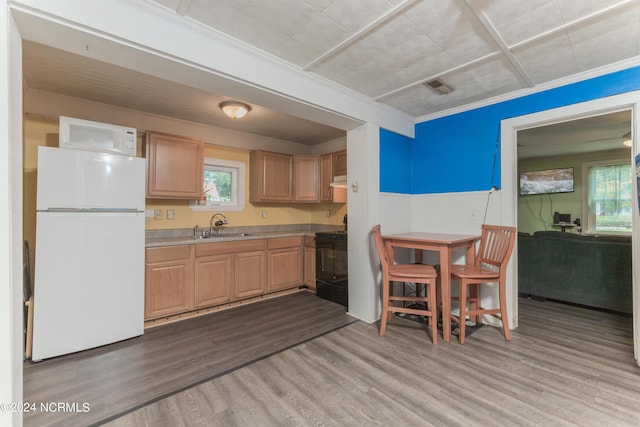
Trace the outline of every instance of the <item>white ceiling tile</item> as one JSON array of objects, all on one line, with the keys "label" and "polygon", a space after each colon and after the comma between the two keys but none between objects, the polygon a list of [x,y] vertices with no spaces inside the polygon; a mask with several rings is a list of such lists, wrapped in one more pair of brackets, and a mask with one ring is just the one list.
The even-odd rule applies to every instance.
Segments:
[{"label": "white ceiling tile", "polygon": [[445,95],[441,95],[423,85],[417,85],[379,100],[416,116],[420,116],[452,107],[477,101],[483,99],[489,94],[490,97],[504,94],[522,87],[517,77],[506,60],[500,59],[498,60],[488,61],[475,68],[453,73],[443,76],[443,80],[456,90]]},{"label": "white ceiling tile", "polygon": [[412,22],[404,16],[400,15],[391,20],[374,32],[366,36],[366,40],[370,43],[375,45],[382,51],[388,51],[403,43],[419,34],[418,30]]},{"label": "white ceiling tile", "polygon": [[314,72],[327,79],[332,80],[346,87],[366,95],[369,96],[374,96],[378,82],[360,72],[359,70],[353,69],[346,65],[338,61],[329,61],[321,64]]},{"label": "white ceiling tile", "polygon": [[407,66],[421,61],[422,59],[437,56],[444,55],[444,51],[427,36],[422,34],[419,34],[412,38],[397,46],[388,52],[389,56],[394,60],[398,67]]},{"label": "white ceiling tile", "polygon": [[515,1],[507,1],[497,2],[489,0],[479,0],[479,4],[500,36],[508,46],[528,39],[540,33],[559,27],[564,24],[558,5],[555,0]]},{"label": "white ceiling tile", "polygon": [[320,12],[324,11],[327,8],[332,4],[334,0],[302,0],[311,7]]},{"label": "white ceiling tile", "polygon": [[324,52],[319,50],[300,41],[290,38],[282,43],[271,52],[276,56],[282,58],[289,62],[302,68],[313,61]]},{"label": "white ceiling tile", "polygon": [[404,14],[416,27],[422,34],[426,35],[445,51],[459,64],[469,62],[497,50],[497,47],[488,34],[473,16],[468,7],[460,7],[460,2],[449,0],[427,0],[419,3]]},{"label": "white ceiling tile", "polygon": [[523,47],[514,51],[515,56],[535,84],[539,84],[574,74],[579,71],[568,36],[563,32],[557,36],[550,38],[546,38],[529,45]]},{"label": "white ceiling tile", "polygon": [[337,0],[322,13],[336,22],[341,26],[346,29],[354,32],[359,30],[372,22],[389,11],[393,7],[385,0]]},{"label": "white ceiling tile", "polygon": [[332,49],[343,41],[349,37],[350,33],[341,27],[334,21],[323,15],[317,15],[314,19],[309,22],[295,34],[291,37],[295,40],[299,42],[313,52],[315,56],[319,56]]},{"label": "white ceiling tile", "polygon": [[584,71],[635,56],[640,53],[637,41],[640,33],[640,8],[622,13],[610,14],[605,18],[591,24],[582,26],[567,32],[572,45],[579,69]]},{"label": "white ceiling tile", "polygon": [[519,81],[508,61],[502,57],[496,59],[487,61],[472,68],[464,69],[442,76],[446,81],[457,90],[460,89],[459,94],[453,94],[453,98],[466,94],[476,94],[484,90],[492,90],[506,86],[512,87],[512,83],[518,83]]},{"label": "white ceiling tile", "polygon": [[570,22],[605,9],[621,1],[607,0],[557,0],[560,9],[565,22]]},{"label": "white ceiling tile", "polygon": [[267,26],[275,29],[288,35],[293,35],[320,14],[317,10],[305,3],[298,0],[278,0],[277,2],[267,1],[259,1],[253,12],[253,17],[262,22]]},{"label": "white ceiling tile", "polygon": [[270,27],[234,5],[230,5],[225,2],[217,3],[214,8],[211,3],[202,1],[193,1],[188,11],[188,16],[193,19],[215,28],[233,37],[269,52],[288,39],[287,35],[279,31],[278,27]]}]

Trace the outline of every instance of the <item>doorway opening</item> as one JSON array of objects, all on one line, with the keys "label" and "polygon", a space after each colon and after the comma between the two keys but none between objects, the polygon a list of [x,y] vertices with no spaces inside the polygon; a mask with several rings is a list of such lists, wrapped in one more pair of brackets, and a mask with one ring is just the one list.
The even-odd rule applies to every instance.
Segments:
[{"label": "doorway opening", "polygon": [[633,188],[630,141],[632,113],[629,109],[516,131],[519,188],[518,197],[518,295],[542,301],[549,300],[628,315],[632,314],[632,254],[631,247]]},{"label": "doorway opening", "polygon": [[[519,217],[519,208],[518,204],[519,190],[518,156],[521,147],[517,147],[519,131],[564,123],[582,119],[626,111],[630,112],[631,120],[632,145],[628,159],[635,158],[638,152],[637,143],[637,113],[640,102],[640,92],[631,92],[625,94],[613,96],[596,100],[503,120],[501,124],[501,171],[502,197],[500,201],[501,214],[505,225],[518,225]],[[633,301],[632,301],[634,345],[634,355],[638,362],[638,344],[640,340],[640,323],[638,318],[639,308],[639,272],[637,266],[639,261],[637,237],[639,228],[638,197],[637,186],[633,184],[633,201],[631,209],[632,232],[631,237],[633,270],[632,275]],[[510,320],[514,326],[518,326],[518,263],[513,263],[508,272],[508,308],[510,315]],[[635,164],[629,160],[635,177]],[[518,258],[518,248],[516,247],[514,259]]]}]

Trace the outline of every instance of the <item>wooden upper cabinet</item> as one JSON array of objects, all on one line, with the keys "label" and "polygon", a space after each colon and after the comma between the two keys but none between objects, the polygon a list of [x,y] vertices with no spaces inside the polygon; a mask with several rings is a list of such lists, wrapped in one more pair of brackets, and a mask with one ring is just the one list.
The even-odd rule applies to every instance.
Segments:
[{"label": "wooden upper cabinet", "polygon": [[147,164],[147,198],[195,199],[200,199],[202,194],[204,159],[203,151],[204,147],[203,141],[185,137],[149,131],[145,136],[145,140]]},{"label": "wooden upper cabinet", "polygon": [[293,156],[285,154],[257,150],[250,153],[250,202],[256,202],[283,201],[293,201]]},{"label": "wooden upper cabinet", "polygon": [[319,157],[314,155],[296,155],[293,157],[294,167],[294,201],[311,203],[320,201],[320,164]]},{"label": "wooden upper cabinet", "polygon": [[347,150],[343,150],[332,153],[333,157],[333,176],[347,175]]},{"label": "wooden upper cabinet", "polygon": [[333,178],[333,156],[331,153],[320,156],[320,201],[333,201],[333,188],[329,186]]}]

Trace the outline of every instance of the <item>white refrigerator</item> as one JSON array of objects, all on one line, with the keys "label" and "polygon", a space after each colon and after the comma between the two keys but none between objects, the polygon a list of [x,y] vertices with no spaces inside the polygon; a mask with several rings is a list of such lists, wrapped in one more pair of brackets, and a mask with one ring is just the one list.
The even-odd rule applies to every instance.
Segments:
[{"label": "white refrigerator", "polygon": [[144,334],[144,235],[145,163],[143,158],[50,147],[38,147],[36,232],[32,360],[36,361],[100,346]]}]

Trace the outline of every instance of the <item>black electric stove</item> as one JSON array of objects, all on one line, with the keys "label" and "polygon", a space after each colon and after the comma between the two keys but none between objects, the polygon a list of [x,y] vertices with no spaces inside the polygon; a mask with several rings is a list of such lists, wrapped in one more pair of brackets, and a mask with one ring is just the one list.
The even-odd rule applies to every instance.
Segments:
[{"label": "black electric stove", "polygon": [[316,245],[316,292],[319,297],[335,302],[348,307],[348,253],[347,230],[337,230],[339,231],[321,232],[316,233],[315,241]]}]

